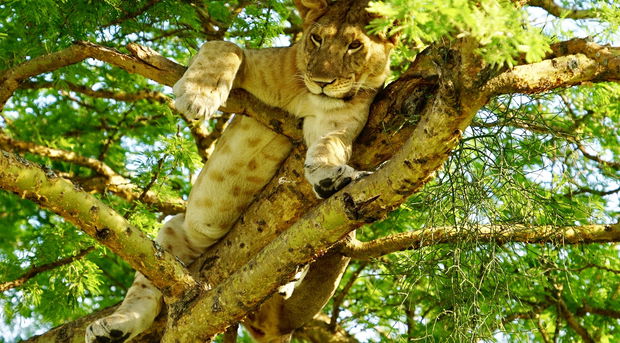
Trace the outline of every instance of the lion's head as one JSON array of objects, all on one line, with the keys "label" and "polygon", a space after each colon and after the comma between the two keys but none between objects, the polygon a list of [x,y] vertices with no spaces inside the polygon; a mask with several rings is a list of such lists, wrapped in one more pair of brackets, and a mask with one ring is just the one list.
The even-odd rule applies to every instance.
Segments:
[{"label": "lion's head", "polygon": [[366,9],[369,0],[342,0],[329,2],[325,0],[295,0],[296,5],[304,21],[304,31],[297,54],[297,67],[306,86],[311,93],[344,99],[352,97],[361,90],[368,89],[377,89],[382,85],[388,73],[389,61],[389,54],[394,44],[389,38],[367,34],[365,28],[373,17]]}]

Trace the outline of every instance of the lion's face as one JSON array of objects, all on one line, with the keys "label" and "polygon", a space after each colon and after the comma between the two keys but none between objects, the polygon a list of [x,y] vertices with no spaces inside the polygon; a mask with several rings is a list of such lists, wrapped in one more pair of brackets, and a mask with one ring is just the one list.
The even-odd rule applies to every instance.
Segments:
[{"label": "lion's face", "polygon": [[363,28],[369,23],[371,17],[365,10],[368,1],[341,0],[328,7],[323,7],[325,12],[321,15],[315,11],[313,15],[319,18],[312,18],[310,14],[305,15],[304,34],[300,42],[297,59],[297,66],[304,84],[311,93],[335,98],[346,99],[365,89],[376,89],[382,85],[388,72],[389,53],[394,44],[388,40],[381,37],[368,35]]}]

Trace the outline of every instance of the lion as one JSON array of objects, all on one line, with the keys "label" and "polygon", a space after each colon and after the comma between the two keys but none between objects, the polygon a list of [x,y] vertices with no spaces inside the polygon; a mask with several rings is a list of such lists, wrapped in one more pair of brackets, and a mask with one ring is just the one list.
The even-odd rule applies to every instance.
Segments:
[{"label": "lion", "polygon": [[[244,49],[226,41],[210,41],[203,45],[183,76],[173,87],[176,109],[196,120],[206,120],[224,104],[230,91],[235,88],[244,89],[266,104],[283,109],[297,118],[303,118],[303,134],[307,150],[303,173],[318,197],[326,198],[352,182],[370,173],[356,170],[347,164],[352,152],[352,143],[365,125],[371,103],[389,74],[389,54],[394,45],[393,39],[380,34],[370,35],[364,30],[374,16],[366,10],[369,0],[294,0],[303,21],[303,34],[297,43],[289,47],[258,49]],[[188,265],[229,231],[233,224],[258,193],[274,175],[282,161],[289,155],[292,145],[286,138],[273,132],[249,117],[237,116],[227,127],[192,188],[185,214],[177,215],[164,224],[155,241]],[[92,323],[86,330],[86,342],[125,342],[150,327],[162,306],[162,294],[139,272],[124,300],[114,313]],[[281,325],[281,301],[275,300],[245,321],[255,339],[261,342],[287,342],[295,327]],[[297,280],[281,287],[284,298],[288,298],[307,268],[296,275]],[[325,285],[326,300],[334,292],[340,273]],[[298,327],[304,324],[286,317]],[[315,314],[324,303],[318,308],[312,308]]]}]

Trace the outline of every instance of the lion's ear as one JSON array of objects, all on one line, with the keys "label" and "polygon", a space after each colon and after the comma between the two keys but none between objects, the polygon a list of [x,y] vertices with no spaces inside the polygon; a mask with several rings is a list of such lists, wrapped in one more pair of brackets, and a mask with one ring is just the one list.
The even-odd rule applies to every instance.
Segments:
[{"label": "lion's ear", "polygon": [[294,0],[295,6],[296,6],[305,25],[312,23],[322,15],[324,14],[327,9],[328,5],[328,0]]}]

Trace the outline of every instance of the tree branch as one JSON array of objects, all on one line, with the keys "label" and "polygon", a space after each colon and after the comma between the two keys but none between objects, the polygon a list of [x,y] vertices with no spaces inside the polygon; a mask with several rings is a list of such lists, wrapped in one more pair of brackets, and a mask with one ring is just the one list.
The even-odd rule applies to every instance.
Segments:
[{"label": "tree branch", "polygon": [[[8,100],[24,80],[37,75],[59,69],[66,66],[80,62],[87,58],[94,58],[110,64],[132,73],[141,75],[164,85],[173,86],[182,76],[187,68],[165,58],[155,51],[147,47],[132,43],[127,46],[132,55],[126,55],[114,49],[88,42],[80,41],[69,47],[60,51],[40,56],[24,62],[12,68],[0,72],[0,113]],[[273,130],[290,138],[295,141],[301,141],[301,131],[296,123],[290,120],[290,115],[282,110],[267,106],[245,91],[238,89],[232,91],[227,100],[226,106],[220,109],[224,112],[249,115]],[[202,137],[208,135],[204,132],[193,132],[194,136]],[[210,145],[210,143],[199,144],[199,148]],[[189,127],[194,129],[195,124]]]},{"label": "tree branch", "polygon": [[0,151],[0,188],[13,192],[23,198],[30,200],[68,220],[114,252],[143,274],[168,297],[176,297],[195,287],[196,283],[177,259],[167,252],[106,205],[89,194],[76,188],[73,184],[56,176],[53,172],[44,170],[32,163],[5,151]]},{"label": "tree branch", "polygon": [[581,325],[570,311],[563,300],[560,297],[557,301],[558,311],[560,314],[566,321],[569,327],[570,327],[582,338],[584,342],[589,343],[593,343],[595,342],[586,329]]},{"label": "tree branch", "polygon": [[183,119],[189,127],[198,147],[198,152],[205,161],[209,157],[207,152],[213,143],[221,135],[221,131],[216,129],[222,127],[228,117],[220,118],[222,123],[218,125],[214,131],[210,132],[199,122],[193,121],[188,118],[182,113],[176,110],[173,99],[163,93],[155,91],[142,91],[131,93],[120,91],[96,90],[86,86],[74,84],[69,82],[63,82],[66,87],[62,87],[58,84],[54,82],[33,82],[23,81],[19,87],[23,89],[35,89],[52,88],[64,90],[65,89],[92,97],[99,98],[113,99],[119,101],[130,102],[134,102],[142,100],[148,100],[166,105],[171,111]]},{"label": "tree branch", "polygon": [[596,155],[592,154],[589,152],[587,150],[581,143],[575,141],[574,143],[576,144],[579,151],[581,152],[584,157],[588,159],[596,162],[600,165],[605,168],[610,168],[616,170],[620,170],[620,162],[608,161],[607,161]]},{"label": "tree branch", "polygon": [[528,6],[538,7],[542,8],[551,14],[557,17],[563,18],[578,19],[583,19],[598,18],[598,11],[594,9],[578,10],[572,9],[568,9],[556,4],[553,0],[532,0],[528,2]]},{"label": "tree branch", "polygon": [[[433,172],[441,166],[478,109],[485,103],[487,99],[472,95],[477,93],[466,88],[475,85],[474,80],[462,73],[476,77],[477,73],[471,71],[479,65],[464,55],[461,61],[468,65],[458,64],[446,68],[446,79],[442,80],[435,96],[421,112],[422,118],[405,144],[386,165],[370,176],[350,185],[324,201],[292,225],[251,259],[245,267],[239,270],[205,294],[197,297],[177,321],[169,322],[162,342],[203,340],[219,332],[242,317],[270,294],[289,276],[293,274],[297,265],[303,264],[324,253],[328,247],[361,225],[378,220],[404,201],[430,179]],[[452,46],[457,49],[471,48],[472,41],[464,40]],[[206,313],[211,313],[217,308],[217,315],[211,316],[209,321],[198,320]],[[238,295],[242,289],[245,296],[241,299]],[[455,94],[464,95],[455,99]]]},{"label": "tree branch", "polygon": [[561,87],[567,87],[580,84],[585,82],[620,81],[620,48],[603,46],[581,39],[573,39],[553,46],[550,58],[537,63],[516,66],[490,79],[482,90],[490,95],[495,95],[511,93],[539,93]]},{"label": "tree branch", "polygon": [[[88,325],[92,323],[93,321],[111,314],[116,310],[118,306],[111,306],[75,320],[69,323],[56,327],[41,335],[31,337],[22,343],[47,343],[52,342],[75,343],[84,343],[85,332]],[[156,319],[154,324],[143,333],[132,339],[132,343],[150,343],[157,342],[162,335],[165,327],[166,312],[165,309]]]},{"label": "tree branch", "polygon": [[85,248],[81,250],[75,255],[71,256],[49,263],[39,266],[35,266],[30,269],[22,275],[16,279],[11,281],[0,283],[0,292],[3,292],[9,289],[19,287],[21,286],[29,280],[41,273],[65,265],[70,264],[79,259],[80,259],[93,250],[95,248],[91,246],[92,247]]},{"label": "tree branch", "polygon": [[36,82],[25,81],[20,84],[20,89],[32,89],[36,90],[40,89],[51,88],[63,90],[68,90],[95,98],[105,98],[128,102],[135,102],[141,100],[147,100],[164,104],[174,110],[173,99],[161,92],[144,90],[132,93],[122,91],[94,90],[89,87],[65,81],[61,84],[54,82],[46,82],[44,81]]},{"label": "tree branch", "polygon": [[334,333],[338,325],[338,319],[340,311],[340,307],[345,299],[348,293],[359,276],[364,269],[368,264],[367,262],[362,262],[358,268],[351,275],[349,279],[342,289],[333,299],[332,312],[329,324],[329,329]]},{"label": "tree branch", "polygon": [[358,343],[360,342],[356,339],[343,328],[338,326],[334,329],[330,329],[330,317],[322,313],[321,313],[294,333],[294,337],[298,339],[308,341],[314,343]]},{"label": "tree branch", "polygon": [[618,319],[620,319],[620,311],[612,309],[608,309],[595,307],[591,306],[588,304],[584,304],[583,306],[576,310],[575,316],[582,316],[588,313],[595,314],[607,317]]},{"label": "tree branch", "polygon": [[51,148],[33,143],[16,140],[0,132],[0,148],[10,151],[15,151],[28,152],[40,156],[75,164],[81,166],[87,167],[103,177],[101,178],[91,178],[83,180],[85,188],[102,192],[106,190],[110,191],[130,201],[138,199],[143,202],[154,206],[160,211],[165,214],[175,214],[185,211],[185,200],[178,198],[170,198],[165,200],[161,200],[158,194],[150,190],[141,190],[129,180],[114,171],[113,169],[103,162],[93,158],[81,156],[73,152],[60,149]]},{"label": "tree branch", "polygon": [[[354,164],[366,168],[390,157],[411,136],[401,151],[385,166],[374,175],[354,184],[325,202],[296,224],[243,268],[252,255],[251,250],[261,245],[252,243],[252,249],[239,249],[238,243],[255,237],[268,241],[289,226],[316,202],[305,196],[312,193],[297,170],[302,170],[303,148],[295,150],[279,174],[264,191],[260,198],[270,200],[256,202],[234,228],[251,227],[244,232],[251,238],[241,238],[234,232],[229,233],[213,251],[233,251],[237,252],[234,259],[227,259],[225,254],[216,255],[214,259],[201,259],[196,265],[204,271],[212,271],[211,266],[224,264],[223,272],[214,279],[221,279],[238,268],[242,269],[209,292],[199,298],[200,302],[189,304],[191,308],[184,317],[173,323],[181,331],[194,324],[191,329],[196,336],[208,336],[235,321],[259,302],[290,274],[299,263],[303,263],[320,254],[332,243],[364,222],[378,219],[430,179],[432,172],[439,167],[475,112],[486,102],[486,96],[473,88],[481,81],[472,79],[480,70],[477,59],[462,53],[458,65],[442,69],[443,78],[438,81],[435,70],[446,65],[442,54],[420,55],[412,68],[421,72],[409,72],[377,97],[368,125],[355,148]],[[118,56],[106,51],[104,57],[129,71],[141,73],[153,79],[173,83],[181,76],[176,71],[158,72],[167,69],[148,57],[142,60],[136,57]],[[300,137],[298,128],[289,121],[276,119],[275,124],[269,120],[263,121],[290,137]],[[206,324],[191,318],[204,310],[213,320]],[[402,113],[419,116],[421,120],[417,124],[403,120]],[[227,105],[235,104],[238,95],[234,91]],[[240,289],[244,292],[243,303],[239,302]],[[378,145],[386,148],[379,152],[372,148]],[[461,43],[457,42],[451,48],[458,49]],[[273,214],[273,219],[265,217],[265,213]],[[180,335],[177,339],[191,336]],[[392,132],[386,128],[396,127]],[[240,109],[246,106],[239,102]],[[226,308],[226,313],[218,312]],[[424,65],[430,68],[418,68]],[[261,212],[269,209],[273,212]],[[277,216],[289,210],[285,215]]]},{"label": "tree branch", "polygon": [[611,225],[594,225],[559,227],[555,226],[498,225],[487,225],[475,227],[442,227],[422,229],[417,231],[400,233],[384,237],[368,242],[361,242],[357,240],[353,240],[344,245],[340,252],[354,259],[366,260],[378,257],[394,252],[421,248],[426,246],[456,242],[465,239],[478,241],[493,242],[500,244],[509,242],[570,244],[616,242],[620,242],[620,223]]}]

